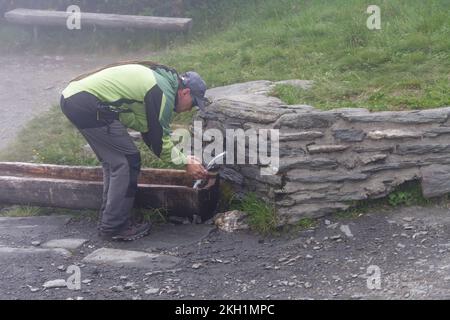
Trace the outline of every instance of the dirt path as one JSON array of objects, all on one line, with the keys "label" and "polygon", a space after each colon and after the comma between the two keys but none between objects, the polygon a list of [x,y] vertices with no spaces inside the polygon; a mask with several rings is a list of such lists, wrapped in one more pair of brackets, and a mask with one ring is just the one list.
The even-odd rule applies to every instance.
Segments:
[{"label": "dirt path", "polygon": [[[450,299],[450,216],[448,207],[431,206],[402,208],[388,211],[373,211],[355,219],[339,219],[335,217],[320,219],[316,227],[279,237],[264,238],[247,231],[227,233],[206,225],[159,225],[154,227],[150,235],[132,243],[108,243],[98,239],[94,222],[84,218],[76,221],[61,217],[0,218],[0,299],[259,299]],[[43,284],[49,280],[66,279],[71,275],[65,272],[71,264],[80,267],[81,290],[73,290],[66,287],[44,289]],[[45,251],[45,241],[68,238],[84,239],[88,241],[69,251],[69,257],[60,252]],[[39,241],[39,247],[33,247],[33,241]],[[107,258],[108,251],[114,254]]]},{"label": "dirt path", "polygon": [[20,55],[0,55],[0,94],[1,102],[0,109],[2,116],[0,120],[0,149],[5,148],[28,121],[41,112],[46,110],[53,105],[58,104],[61,91],[64,89],[70,79],[77,75],[90,70],[116,61],[136,59],[150,56],[149,52],[108,56],[98,55],[74,55],[56,56],[24,54]]}]

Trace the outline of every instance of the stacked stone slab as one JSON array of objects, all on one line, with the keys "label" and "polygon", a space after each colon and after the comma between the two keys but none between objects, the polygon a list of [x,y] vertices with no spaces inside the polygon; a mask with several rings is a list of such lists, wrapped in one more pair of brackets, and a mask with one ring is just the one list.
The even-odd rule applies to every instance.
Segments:
[{"label": "stacked stone slab", "polygon": [[[287,105],[277,98],[267,96],[273,87],[281,82],[255,81],[207,90],[207,94],[213,102],[205,113],[200,113],[195,120],[203,122],[203,129],[214,128],[221,130],[241,128],[245,130],[250,128],[280,129],[280,165],[278,173],[272,176],[261,176],[259,165],[225,165],[221,170],[221,176],[232,183],[238,192],[255,192],[269,203],[275,204],[281,224],[294,223],[303,217],[317,217],[348,208],[354,201],[384,197],[397,186],[407,181],[421,180],[424,197],[435,197],[450,192],[450,107],[428,110],[392,112],[370,112],[365,109],[341,109],[321,111],[307,105]],[[313,84],[309,81],[292,80],[283,82],[307,89]]]}]

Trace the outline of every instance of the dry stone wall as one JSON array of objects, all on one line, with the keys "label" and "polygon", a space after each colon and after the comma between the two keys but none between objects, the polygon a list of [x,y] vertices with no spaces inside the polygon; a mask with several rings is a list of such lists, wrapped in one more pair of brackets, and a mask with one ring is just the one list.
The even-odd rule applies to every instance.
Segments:
[{"label": "dry stone wall", "polygon": [[[224,165],[221,170],[221,176],[232,183],[238,192],[255,192],[264,199],[275,204],[281,223],[294,223],[303,217],[318,217],[348,208],[353,201],[384,197],[398,185],[411,180],[420,180],[425,197],[435,197],[450,192],[450,107],[428,110],[396,112],[370,112],[365,109],[341,109],[321,111],[307,105],[286,105],[281,100],[267,95],[277,83],[268,81],[255,81],[208,90],[207,94],[213,101],[207,112],[199,114],[196,120],[203,121],[203,129],[214,128],[224,131],[228,129],[278,129],[280,134],[280,166],[277,175],[261,176],[258,165]],[[292,80],[285,82],[306,89],[312,85],[310,81]]]}]

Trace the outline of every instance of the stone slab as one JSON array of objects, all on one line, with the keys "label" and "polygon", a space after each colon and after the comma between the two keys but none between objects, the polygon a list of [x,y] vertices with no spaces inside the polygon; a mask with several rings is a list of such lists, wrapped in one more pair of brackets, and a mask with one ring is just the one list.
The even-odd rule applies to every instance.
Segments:
[{"label": "stone slab", "polygon": [[143,269],[157,270],[174,268],[182,259],[173,256],[150,253],[139,251],[124,250],[107,248],[101,248],[96,250],[84,258],[82,262],[103,265],[107,265],[119,267],[131,267]]}]

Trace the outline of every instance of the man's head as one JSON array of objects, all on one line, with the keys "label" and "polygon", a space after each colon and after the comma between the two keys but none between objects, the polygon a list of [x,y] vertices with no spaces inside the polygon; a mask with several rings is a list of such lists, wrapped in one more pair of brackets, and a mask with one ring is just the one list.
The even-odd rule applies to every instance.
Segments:
[{"label": "man's head", "polygon": [[178,97],[177,101],[178,101],[175,109],[177,113],[189,111],[195,106],[196,106],[203,111],[208,100],[205,96],[206,88],[207,90],[206,84],[199,74],[193,71],[190,71],[180,75],[180,85],[177,93]]}]

